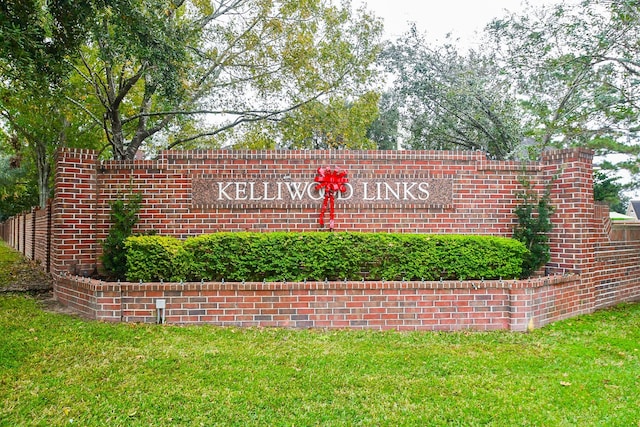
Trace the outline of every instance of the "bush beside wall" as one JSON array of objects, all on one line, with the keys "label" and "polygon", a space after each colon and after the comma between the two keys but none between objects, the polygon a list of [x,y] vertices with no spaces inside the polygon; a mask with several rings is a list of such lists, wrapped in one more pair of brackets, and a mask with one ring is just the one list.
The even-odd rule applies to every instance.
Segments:
[{"label": "bush beside wall", "polygon": [[127,259],[127,279],[131,281],[222,281],[284,281],[297,282],[307,280],[440,280],[509,279],[519,277],[522,271],[522,262],[528,252],[523,244],[513,239],[493,236],[372,233],[319,233],[281,232],[263,233],[241,232],[223,232],[190,238],[184,241],[164,236],[139,236],[129,238],[126,243]]},{"label": "bush beside wall", "polygon": [[126,276],[128,280],[149,282],[150,281],[178,281],[184,278],[180,272],[184,270],[179,265],[178,255],[183,253],[182,249],[183,243],[181,240],[167,236],[131,236],[125,242],[127,272]]}]

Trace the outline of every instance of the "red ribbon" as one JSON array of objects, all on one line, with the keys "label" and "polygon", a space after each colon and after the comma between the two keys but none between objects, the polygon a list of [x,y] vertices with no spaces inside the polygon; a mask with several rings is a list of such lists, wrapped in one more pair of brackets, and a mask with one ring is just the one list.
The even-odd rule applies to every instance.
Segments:
[{"label": "red ribbon", "polygon": [[348,183],[347,175],[347,171],[339,168],[332,170],[328,167],[324,168],[321,167],[317,169],[317,175],[314,180],[314,181],[318,183],[315,187],[317,191],[324,189],[324,198],[320,214],[319,221],[322,227],[324,224],[324,215],[329,204],[330,214],[330,229],[334,229],[334,220],[335,216],[334,209],[335,195],[339,192],[345,192],[346,188],[345,184]]}]

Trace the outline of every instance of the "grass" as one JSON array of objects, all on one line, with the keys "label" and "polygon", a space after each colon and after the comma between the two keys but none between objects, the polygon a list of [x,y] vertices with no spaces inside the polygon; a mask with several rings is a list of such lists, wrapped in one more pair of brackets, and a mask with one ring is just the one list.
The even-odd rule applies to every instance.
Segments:
[{"label": "grass", "polygon": [[418,333],[216,328],[99,323],[42,311],[36,299],[26,296],[3,296],[0,305],[0,425],[102,425],[106,426],[221,425],[501,425],[570,426],[579,425],[640,426],[640,304],[631,304],[566,321],[528,334],[503,332],[481,333]]},{"label": "grass", "polygon": [[259,426],[445,425],[456,426],[640,426],[640,304],[627,304],[557,323],[528,334],[504,332],[408,333],[395,332],[217,328],[210,326],[181,326],[101,323],[44,311],[36,298],[26,295],[0,295],[0,425],[85,426],[213,426],[218,425]]}]

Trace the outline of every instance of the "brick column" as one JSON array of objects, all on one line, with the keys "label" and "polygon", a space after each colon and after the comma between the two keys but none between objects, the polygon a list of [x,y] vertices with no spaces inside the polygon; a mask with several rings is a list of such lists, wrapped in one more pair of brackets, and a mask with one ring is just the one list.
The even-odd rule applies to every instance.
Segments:
[{"label": "brick column", "polygon": [[37,243],[36,234],[36,217],[37,209],[33,207],[31,214],[31,228],[30,241],[31,245],[30,250],[30,259],[32,260],[36,260],[36,247]]},{"label": "brick column", "polygon": [[544,175],[541,180],[545,185],[552,181],[551,202],[555,209],[552,218],[554,229],[550,232],[551,260],[548,266],[552,271],[559,273],[573,273],[580,274],[588,272],[595,263],[595,255],[594,246],[597,241],[594,225],[596,209],[594,200],[592,171],[593,152],[582,148],[549,152],[542,159]]},{"label": "brick column", "polygon": [[55,182],[55,195],[52,205],[52,270],[54,274],[66,273],[85,276],[92,274],[96,268],[96,251],[98,243],[96,237],[96,205],[97,199],[96,182],[98,155],[92,150],[62,149],[58,153]]},{"label": "brick column", "polygon": [[19,230],[19,245],[20,251],[26,258],[26,214],[23,213],[19,215],[19,225],[20,223]]}]

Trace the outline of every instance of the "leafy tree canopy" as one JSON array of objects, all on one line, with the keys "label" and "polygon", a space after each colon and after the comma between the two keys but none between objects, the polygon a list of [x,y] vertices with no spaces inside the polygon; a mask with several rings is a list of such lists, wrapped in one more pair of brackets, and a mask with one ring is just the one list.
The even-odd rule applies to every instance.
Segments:
[{"label": "leafy tree canopy", "polygon": [[[41,206],[47,200],[55,151],[63,145],[102,149],[102,156],[130,160],[141,148],[149,153],[159,149],[232,146],[231,140],[265,148],[278,142],[278,146],[312,147],[310,134],[319,132],[336,137],[322,143],[336,145],[341,137],[346,146],[359,147],[370,143],[365,137],[367,124],[376,117],[375,96],[369,90],[377,84],[374,63],[378,55],[382,24],[363,9],[353,10],[348,0],[338,4],[332,0],[29,0],[0,3],[0,105],[0,155],[9,160],[19,155],[40,195]],[[266,132],[270,140],[254,140]],[[18,148],[3,142],[18,141]],[[351,119],[357,126],[345,125]]]},{"label": "leafy tree canopy", "polygon": [[627,168],[634,173],[638,171],[639,138],[640,90],[640,3],[636,0],[609,1],[605,0],[584,0],[577,4],[569,5],[562,3],[546,7],[530,6],[522,13],[494,20],[486,29],[503,69],[513,83],[513,91],[521,102],[523,128],[538,142],[540,149],[551,147],[580,146],[594,148],[599,155],[619,154],[615,164],[604,162],[602,167]]},{"label": "leafy tree canopy", "polygon": [[58,147],[68,145],[78,145],[89,148],[97,144],[94,129],[81,117],[74,116],[67,99],[68,93],[82,93],[73,87],[70,62],[77,54],[87,39],[86,35],[96,11],[108,5],[110,0],[22,0],[0,2],[0,73],[3,77],[0,83],[0,126],[3,131],[0,135],[0,155],[14,159],[21,159],[22,168],[27,168],[26,174],[31,182],[27,188],[23,178],[13,182],[7,193],[14,195],[23,194],[31,201],[33,194],[38,194],[39,205],[43,208],[49,195],[55,152]]},{"label": "leafy tree canopy", "polygon": [[594,171],[594,200],[599,201],[606,202],[612,212],[625,213],[627,210],[627,206],[630,200],[630,198],[623,193],[628,186],[621,183],[619,177],[609,175],[603,171],[598,169]]},{"label": "leafy tree canopy", "polygon": [[33,177],[29,177],[29,169],[19,156],[11,156],[0,154],[0,221],[3,221],[12,216],[29,210],[38,203],[38,199],[37,186]]},{"label": "leafy tree canopy", "polygon": [[[432,46],[414,29],[385,48],[385,66],[395,77],[389,96],[395,101],[381,108],[381,117],[399,110],[401,134],[406,148],[461,149],[480,149],[497,158],[524,158],[538,155],[542,150],[553,147],[581,146],[596,149],[602,169],[626,168],[635,174],[639,169],[640,60],[640,3],[636,0],[584,0],[578,3],[543,6],[529,4],[522,13],[507,15],[490,23],[483,34],[483,42],[476,48],[465,51],[451,44]],[[386,137],[393,136],[393,129],[386,129]]]},{"label": "leafy tree canopy", "polygon": [[242,124],[280,120],[305,104],[334,96],[355,100],[367,91],[375,76],[372,64],[377,57],[382,25],[363,10],[353,11],[347,1],[341,6],[322,0],[224,0],[210,1],[121,0],[115,0],[113,6],[104,8],[97,16],[76,70],[100,104],[97,110],[87,106],[85,100],[76,99],[75,104],[102,126],[115,159],[132,158],[143,145],[166,148],[199,146],[226,131]]},{"label": "leafy tree canopy", "polygon": [[393,92],[386,91],[380,96],[379,105],[379,110],[378,114],[367,130],[367,137],[375,143],[378,149],[389,150],[398,149],[399,128],[400,120],[400,107]]},{"label": "leafy tree canopy", "polygon": [[[496,158],[508,158],[523,138],[515,97],[509,95],[509,81],[502,76],[502,71],[496,63],[490,52],[482,53],[472,51],[463,56],[453,45],[429,46],[422,35],[414,28],[387,47],[384,54],[386,67],[395,77],[392,89],[387,98],[394,100],[387,104],[391,109],[382,111],[382,117],[399,110],[401,123],[407,134],[404,148],[421,149],[456,149],[481,150]],[[383,139],[383,135],[378,133],[378,138]]]},{"label": "leafy tree canopy", "polygon": [[4,79],[25,85],[37,84],[45,88],[62,80],[66,67],[66,59],[77,50],[85,39],[88,21],[94,16],[96,9],[108,4],[109,0],[21,0],[0,2],[0,70]]}]

